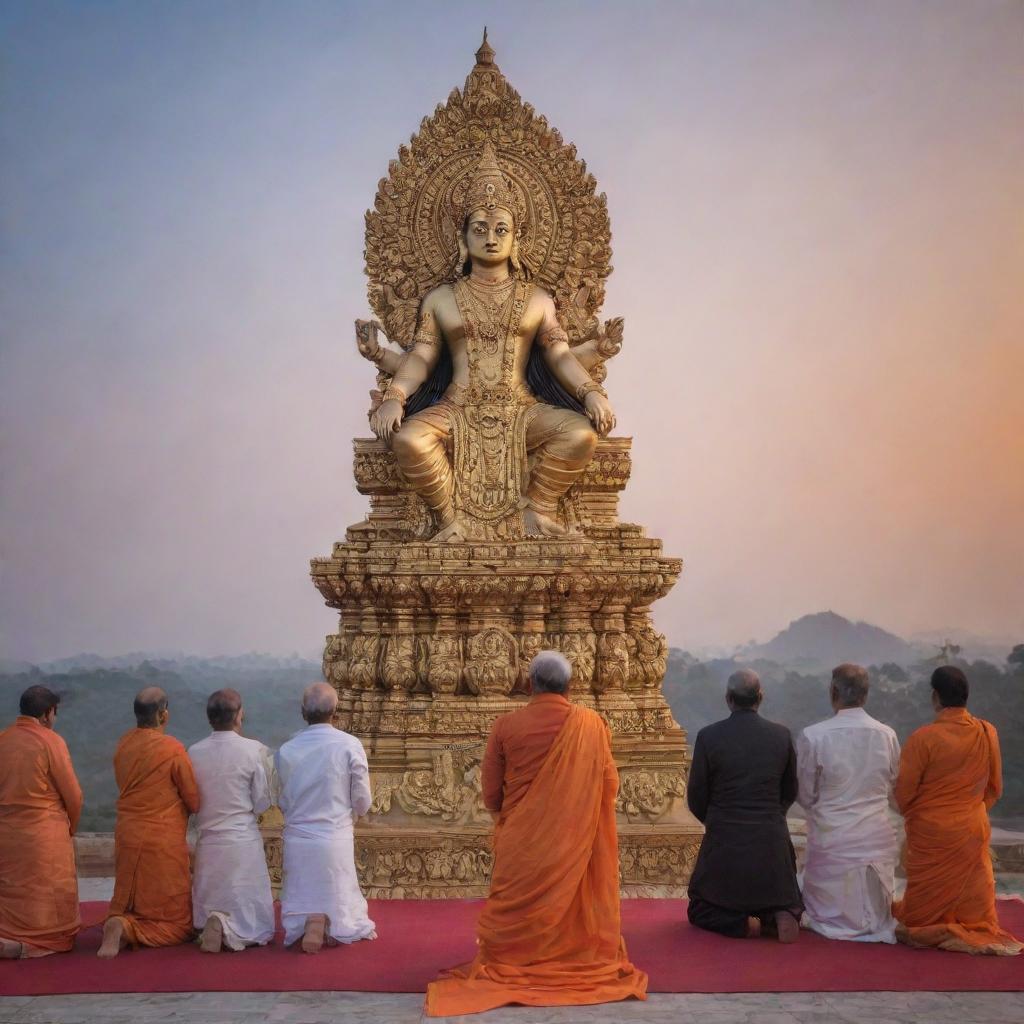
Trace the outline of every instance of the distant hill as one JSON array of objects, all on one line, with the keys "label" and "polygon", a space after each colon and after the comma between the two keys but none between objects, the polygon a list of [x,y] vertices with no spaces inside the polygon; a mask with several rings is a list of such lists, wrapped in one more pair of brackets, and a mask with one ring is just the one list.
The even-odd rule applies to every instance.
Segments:
[{"label": "distant hill", "polygon": [[766,659],[783,664],[810,667],[818,666],[831,667],[846,660],[865,665],[878,665],[889,662],[907,665],[921,658],[919,650],[905,640],[876,626],[863,622],[853,622],[833,612],[829,611],[806,615],[796,620],[767,643],[747,647],[737,654],[746,660]]}]

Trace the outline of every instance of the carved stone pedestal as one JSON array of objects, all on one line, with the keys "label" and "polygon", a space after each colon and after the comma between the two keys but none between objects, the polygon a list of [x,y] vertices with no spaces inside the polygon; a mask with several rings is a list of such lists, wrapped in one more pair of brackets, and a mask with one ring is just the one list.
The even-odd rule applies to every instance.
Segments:
[{"label": "carved stone pedestal", "polygon": [[668,647],[651,623],[650,604],[670,590],[682,568],[637,526],[617,522],[617,497],[629,475],[629,439],[602,440],[591,465],[566,500],[563,516],[583,532],[566,538],[435,545],[416,539],[429,519],[419,497],[403,488],[390,453],[378,441],[356,441],[356,486],[371,497],[371,512],[328,557],[312,561],[313,580],[329,605],[340,611],[339,632],[328,637],[322,670],[340,693],[336,725],[360,737],[370,760],[374,801],[368,821],[357,828],[357,863],[367,896],[413,898],[485,896],[490,869],[490,820],[480,797],[480,760],[493,719],[527,700],[526,666],[544,647],[562,651],[574,665],[571,698],[598,710],[609,724],[621,779],[618,809],[623,889],[631,894],[675,894],[686,883],[701,832],[685,809],[686,735],[672,717],[660,688]]}]

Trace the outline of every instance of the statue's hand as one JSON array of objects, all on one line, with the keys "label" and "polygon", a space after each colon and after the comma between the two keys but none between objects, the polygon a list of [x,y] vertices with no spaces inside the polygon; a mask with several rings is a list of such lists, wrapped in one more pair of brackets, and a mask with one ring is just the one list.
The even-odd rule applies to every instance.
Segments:
[{"label": "statue's hand", "polygon": [[607,399],[597,391],[591,391],[586,395],[585,406],[586,412],[598,434],[602,437],[606,436],[615,426],[616,420],[610,404]]},{"label": "statue's hand", "polygon": [[360,354],[365,358],[374,362],[379,355],[381,347],[378,338],[378,332],[383,329],[380,323],[374,320],[369,321],[357,319],[355,322],[357,347]]},{"label": "statue's hand", "polygon": [[616,317],[605,322],[602,329],[598,332],[596,350],[602,359],[609,359],[618,354],[622,347],[624,331],[624,318]]},{"label": "statue's hand", "polygon": [[402,403],[395,399],[390,399],[381,403],[372,416],[370,422],[371,428],[376,436],[390,446],[391,440],[395,431],[399,429],[404,413]]}]

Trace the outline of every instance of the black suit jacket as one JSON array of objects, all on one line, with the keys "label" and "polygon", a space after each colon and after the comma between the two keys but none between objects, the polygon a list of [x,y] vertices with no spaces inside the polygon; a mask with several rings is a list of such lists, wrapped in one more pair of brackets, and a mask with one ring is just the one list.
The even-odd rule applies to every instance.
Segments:
[{"label": "black suit jacket", "polygon": [[695,742],[687,793],[691,813],[704,823],[706,829],[689,887],[689,893],[719,906],[749,912],[801,906],[795,871],[795,857],[784,815],[797,796],[796,757],[788,728],[762,718],[755,710],[735,710],[730,717],[701,729]]}]

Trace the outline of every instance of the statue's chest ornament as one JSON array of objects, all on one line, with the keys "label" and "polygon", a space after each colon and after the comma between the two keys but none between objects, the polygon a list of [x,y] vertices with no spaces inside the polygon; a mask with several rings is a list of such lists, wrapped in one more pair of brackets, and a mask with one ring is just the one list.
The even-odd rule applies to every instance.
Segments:
[{"label": "statue's chest ornament", "polygon": [[531,285],[517,281],[506,287],[476,287],[468,279],[460,279],[453,287],[465,334],[469,378],[451,425],[456,486],[454,499],[457,510],[477,520],[497,525],[504,520],[514,532],[521,532],[520,508],[526,464],[525,428],[521,420],[535,400],[525,388],[512,386],[516,344]]},{"label": "statue's chest ornament", "polygon": [[512,382],[518,336],[531,285],[510,279],[508,283],[496,286],[480,285],[466,278],[457,281],[453,288],[465,334],[468,366],[468,387],[466,396],[469,401],[497,401],[503,404],[520,404],[519,396],[513,393]]}]

